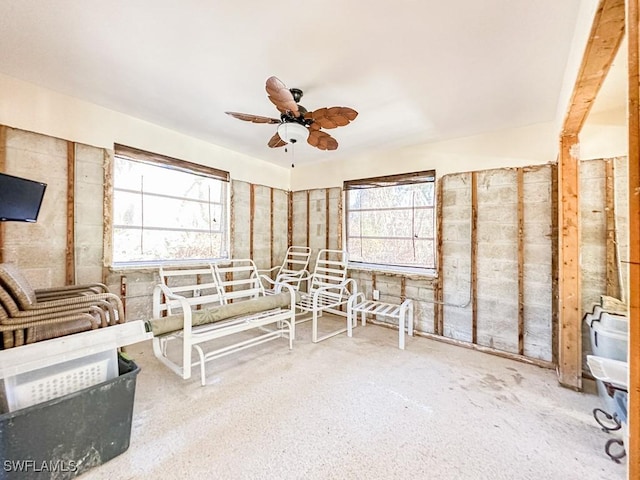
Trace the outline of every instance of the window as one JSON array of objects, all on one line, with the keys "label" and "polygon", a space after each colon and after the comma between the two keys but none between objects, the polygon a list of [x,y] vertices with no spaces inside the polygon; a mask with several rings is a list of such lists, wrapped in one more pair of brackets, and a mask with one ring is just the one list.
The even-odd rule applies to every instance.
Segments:
[{"label": "window", "polygon": [[228,173],[215,169],[138,150],[116,144],[114,160],[113,215],[113,264],[150,264],[184,262],[195,260],[209,260],[228,257]]},{"label": "window", "polygon": [[346,245],[350,261],[368,265],[375,268],[383,268],[404,270],[408,268],[435,269],[434,223],[435,171],[427,171],[407,174],[348,181],[344,182],[346,201]]}]

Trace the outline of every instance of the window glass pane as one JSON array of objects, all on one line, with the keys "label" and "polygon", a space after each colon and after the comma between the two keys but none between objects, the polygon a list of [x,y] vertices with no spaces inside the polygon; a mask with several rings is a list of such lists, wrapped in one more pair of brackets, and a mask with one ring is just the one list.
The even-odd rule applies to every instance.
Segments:
[{"label": "window glass pane", "polygon": [[223,236],[219,233],[214,234],[195,232],[164,231],[133,229],[122,229],[114,228],[114,262],[164,261],[168,259],[191,260],[222,257],[226,255]]},{"label": "window glass pane", "polygon": [[114,225],[113,258],[114,263],[132,262],[213,259],[227,256],[227,182],[197,174],[192,174],[163,166],[140,162],[116,156],[114,162],[113,218]]},{"label": "window glass pane", "polygon": [[428,268],[435,268],[434,240],[434,182],[430,180],[420,183],[364,188],[347,190],[346,226],[347,230],[346,248],[352,261],[393,266],[414,266]]}]

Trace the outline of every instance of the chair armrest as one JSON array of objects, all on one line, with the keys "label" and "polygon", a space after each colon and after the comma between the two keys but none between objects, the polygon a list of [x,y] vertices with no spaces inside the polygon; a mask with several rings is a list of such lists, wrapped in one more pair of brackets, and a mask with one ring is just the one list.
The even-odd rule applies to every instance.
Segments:
[{"label": "chair armrest", "polygon": [[38,301],[54,300],[57,299],[89,294],[111,293],[110,292],[109,288],[105,285],[101,283],[90,283],[92,284],[75,285],[38,289],[34,290]]},{"label": "chair armrest", "polygon": [[282,267],[278,266],[276,266],[269,269],[258,269],[257,271],[260,276],[267,273],[268,272],[273,272],[280,269]]}]

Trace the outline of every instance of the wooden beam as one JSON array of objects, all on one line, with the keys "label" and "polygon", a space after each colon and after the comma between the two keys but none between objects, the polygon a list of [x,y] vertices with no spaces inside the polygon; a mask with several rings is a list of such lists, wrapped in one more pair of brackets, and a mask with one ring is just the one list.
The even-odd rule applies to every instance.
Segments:
[{"label": "wooden beam", "polygon": [[436,266],[437,276],[434,287],[434,322],[433,329],[436,335],[443,335],[444,308],[443,303],[443,294],[444,276],[443,264],[444,260],[443,243],[443,190],[444,176],[436,182],[436,235],[437,239],[436,248]]},{"label": "wooden beam", "polygon": [[477,171],[471,172],[471,259],[471,263],[470,267],[471,271],[471,292],[472,322],[472,336],[471,343],[477,344],[477,322],[478,318],[477,311],[477,250],[478,244],[477,233],[478,219],[477,221],[478,211],[477,186]]},{"label": "wooden beam", "polygon": [[525,312],[524,305],[524,222],[524,173],[523,168],[517,168],[517,212],[518,234],[517,240],[518,282],[518,351],[519,355],[524,355]]},{"label": "wooden beam", "polygon": [[[555,367],[555,365],[548,361],[527,357],[513,353],[500,350],[485,346],[433,334],[425,332],[414,330],[415,335],[448,344],[466,348],[477,351],[482,352],[532,365],[550,369]],[[384,324],[373,321],[371,322],[380,325],[384,325]]]},{"label": "wooden beam", "polygon": [[606,295],[616,298],[620,298],[620,287],[616,239],[615,202],[614,172],[613,159],[607,159],[605,162],[605,213],[606,235]]},{"label": "wooden beam", "polygon": [[629,146],[628,150],[629,234],[629,393],[628,415],[629,442],[627,446],[628,464],[628,479],[640,479],[640,27],[640,0],[628,0],[627,26],[628,34],[628,112]]},{"label": "wooden beam", "polygon": [[274,265],[274,188],[270,188],[270,254],[269,265],[270,267]]},{"label": "wooden beam", "polygon": [[624,12],[625,0],[600,0],[594,19],[581,65],[570,101],[569,107],[563,123],[562,136],[578,135],[616,55],[619,46],[624,34]]},{"label": "wooden beam", "polygon": [[579,177],[577,153],[577,136],[562,136],[560,143],[560,159],[558,167],[559,205],[559,278],[558,285],[559,289],[559,359],[558,372],[559,382],[564,386],[578,390],[582,389],[582,350],[580,270]]},{"label": "wooden beam", "polygon": [[235,205],[234,198],[235,194],[234,187],[234,181],[230,181],[229,184],[230,192],[231,192],[229,196],[231,204],[229,210],[229,258],[234,258],[235,252],[234,246],[235,244]]},{"label": "wooden beam", "polygon": [[338,206],[337,219],[338,223],[337,228],[337,249],[346,249],[346,245],[342,245],[342,240],[343,218],[343,191],[341,191],[338,200]]},{"label": "wooden beam", "polygon": [[307,190],[306,193],[306,246],[309,247],[310,245],[310,190]]},{"label": "wooden beam", "polygon": [[65,285],[72,285],[76,283],[75,260],[75,167],[75,142],[67,141],[67,201],[66,210],[67,214],[66,237],[65,268]]},{"label": "wooden beam", "polygon": [[330,248],[330,234],[329,236],[330,230],[330,199],[329,188],[326,188],[325,191],[325,246],[326,250]]},{"label": "wooden beam", "polygon": [[558,165],[553,163],[550,168],[551,200],[551,268],[552,278],[551,283],[552,293],[551,316],[551,339],[552,361],[556,366],[558,363],[558,348],[559,300],[558,286],[559,264],[559,247],[558,224],[559,217],[558,204],[558,197],[559,193],[558,182]]},{"label": "wooden beam", "polygon": [[249,237],[249,257],[254,260],[254,234],[255,212],[255,184],[251,183],[250,186],[250,214]]},{"label": "wooden beam", "polygon": [[108,269],[112,266],[113,240],[113,151],[103,150],[103,214],[104,218],[103,227],[103,243],[104,247],[103,260],[103,282],[106,283],[109,273]]},{"label": "wooden beam", "polygon": [[293,192],[289,190],[288,194],[287,213],[287,247],[292,246],[293,242]]},{"label": "wooden beam", "polygon": [[[6,150],[7,134],[7,127],[3,125],[0,125],[0,172],[6,172],[7,170]],[[4,254],[5,232],[5,223],[0,221],[0,263],[4,262]]]}]

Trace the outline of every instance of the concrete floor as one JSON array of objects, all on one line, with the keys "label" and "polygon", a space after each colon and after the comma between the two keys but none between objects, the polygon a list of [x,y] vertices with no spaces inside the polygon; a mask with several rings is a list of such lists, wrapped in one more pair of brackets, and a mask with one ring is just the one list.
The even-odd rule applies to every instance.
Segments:
[{"label": "concrete floor", "polygon": [[609,460],[602,449],[609,436],[600,430],[591,417],[592,407],[600,405],[596,395],[570,391],[558,386],[555,372],[418,337],[408,338],[406,351],[397,349],[397,331],[374,325],[357,328],[351,340],[344,334],[313,345],[310,341],[310,322],[298,325],[298,339],[290,352],[282,339],[209,363],[207,386],[201,388],[196,368],[192,379],[184,382],[155,359],[149,342],[129,346],[128,352],[142,369],[138,377],[130,447],[125,453],[83,475],[82,479],[305,479],[489,479],[493,480],[560,479],[626,479],[626,467]]}]

